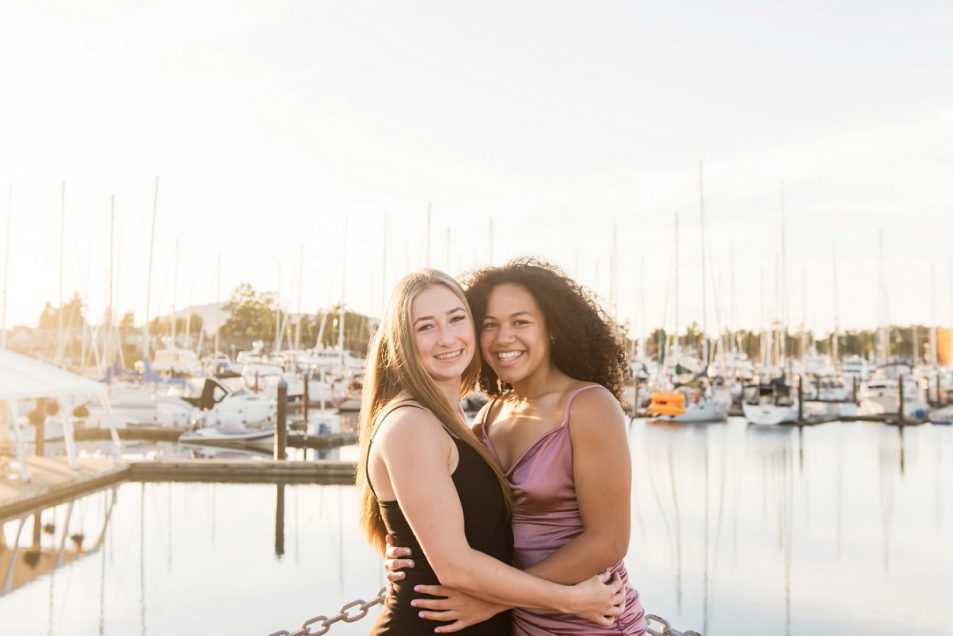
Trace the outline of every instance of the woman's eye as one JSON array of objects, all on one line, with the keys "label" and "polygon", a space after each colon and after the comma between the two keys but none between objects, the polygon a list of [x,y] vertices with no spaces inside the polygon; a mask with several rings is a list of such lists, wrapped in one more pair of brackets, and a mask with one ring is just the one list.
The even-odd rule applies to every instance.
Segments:
[{"label": "woman's eye", "polygon": [[497,327],[496,323],[484,323],[482,327],[485,330]]},{"label": "woman's eye", "polygon": [[417,330],[418,332],[422,332],[430,329],[434,326],[430,324],[425,324],[420,326]]},{"label": "woman's eye", "polygon": [[451,318],[451,323],[455,323],[465,319],[465,316],[461,315],[457,315],[452,317]]}]

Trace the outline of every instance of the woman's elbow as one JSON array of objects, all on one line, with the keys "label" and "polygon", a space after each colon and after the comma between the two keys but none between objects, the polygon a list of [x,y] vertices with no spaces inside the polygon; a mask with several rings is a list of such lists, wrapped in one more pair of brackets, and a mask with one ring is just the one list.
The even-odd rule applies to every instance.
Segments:
[{"label": "woman's elbow", "polygon": [[629,545],[629,536],[627,534],[623,536],[614,537],[606,543],[606,547],[608,555],[608,559],[613,563],[623,560],[627,554]]},{"label": "woman's elbow", "polygon": [[608,533],[598,538],[597,544],[601,547],[601,560],[608,565],[612,565],[623,559],[627,555],[629,544],[629,535],[627,530],[624,532],[614,532]]},{"label": "woman's elbow", "polygon": [[466,573],[465,568],[459,559],[447,558],[437,558],[431,560],[431,566],[440,584],[444,586],[462,590],[467,588],[467,583],[470,578]]}]

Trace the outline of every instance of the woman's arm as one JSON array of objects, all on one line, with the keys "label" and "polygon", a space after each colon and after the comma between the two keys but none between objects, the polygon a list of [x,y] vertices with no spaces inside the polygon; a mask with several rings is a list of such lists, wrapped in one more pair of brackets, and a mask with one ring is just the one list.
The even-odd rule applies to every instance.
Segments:
[{"label": "woman's arm", "polygon": [[573,477],[583,525],[583,532],[526,571],[556,583],[572,584],[609,568],[625,556],[629,545],[631,492],[631,465],[624,415],[619,404],[607,390],[589,389],[578,394],[571,407],[570,432],[573,449]]},{"label": "woman's arm", "polygon": [[[463,513],[449,470],[449,441],[439,422],[430,414],[417,409],[402,409],[392,414],[376,436],[374,450],[383,462],[392,489],[431,566],[441,583],[481,598],[523,607],[544,608],[571,614],[610,613],[601,611],[612,605],[616,590],[595,582],[585,586],[566,587],[522,572],[470,547],[465,538]],[[372,462],[372,479],[378,467]]]}]

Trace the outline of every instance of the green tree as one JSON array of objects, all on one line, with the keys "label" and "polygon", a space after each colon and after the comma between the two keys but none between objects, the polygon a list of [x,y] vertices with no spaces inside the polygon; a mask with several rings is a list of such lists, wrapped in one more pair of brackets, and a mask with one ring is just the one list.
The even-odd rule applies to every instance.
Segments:
[{"label": "green tree", "polygon": [[275,334],[275,302],[274,295],[270,292],[258,292],[248,283],[241,283],[231,294],[229,302],[224,305],[224,310],[230,314],[227,320],[222,324],[221,333],[223,338],[244,340],[251,339],[260,339],[266,341],[273,339]]},{"label": "green tree", "polygon": [[[203,324],[202,318],[198,313],[192,312],[190,318],[180,316],[175,318],[175,332],[180,335],[185,333],[187,323],[191,334],[196,334],[202,330]],[[156,317],[150,323],[148,332],[152,335],[164,335],[171,334],[172,328],[172,321],[171,317]]]},{"label": "green tree", "polygon": [[39,328],[58,328],[60,311],[62,310],[63,314],[63,324],[68,327],[77,326],[84,326],[86,322],[84,314],[84,305],[78,294],[74,292],[73,296],[70,299],[62,308],[54,308],[49,301],[46,303],[39,318]]}]

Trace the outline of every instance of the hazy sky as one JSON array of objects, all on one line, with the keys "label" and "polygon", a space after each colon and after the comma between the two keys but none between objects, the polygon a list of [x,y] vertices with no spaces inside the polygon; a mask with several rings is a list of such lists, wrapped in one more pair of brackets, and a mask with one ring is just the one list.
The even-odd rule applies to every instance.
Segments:
[{"label": "hazy sky", "polygon": [[[680,213],[680,323],[702,319],[698,161],[703,160],[709,266],[707,323],[756,327],[776,312],[776,268],[780,250],[780,182],[785,184],[789,321],[822,330],[833,325],[832,248],[836,242],[841,324],[867,328],[877,323],[877,234],[882,229],[891,321],[953,322],[950,282],[953,247],[953,6],[948,1],[922,2],[369,2],[4,2],[0,7],[0,218],[6,221],[6,189],[13,187],[7,324],[35,324],[45,301],[59,298],[60,181],[66,181],[65,289],[85,295],[93,320],[99,321],[106,299],[110,194],[116,194],[117,305],[144,316],[154,178],[159,182],[151,313],[172,307],[175,242],[180,246],[177,306],[215,300],[216,259],[222,255],[221,297],[242,281],[280,291],[289,309],[298,309],[299,250],[305,249],[301,309],[313,311],[340,299],[344,276],[346,303],[364,312],[379,313],[384,285],[426,262],[426,208],[432,203],[430,262],[444,269],[454,272],[528,253],[552,260],[609,299],[613,223],[618,227],[618,314],[636,327],[673,321],[673,222]],[[734,300],[729,251],[734,246]],[[383,221],[389,219],[385,253]]]}]

